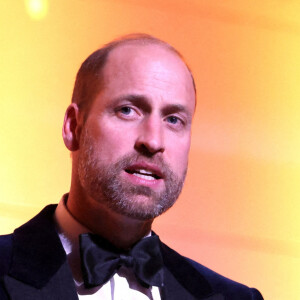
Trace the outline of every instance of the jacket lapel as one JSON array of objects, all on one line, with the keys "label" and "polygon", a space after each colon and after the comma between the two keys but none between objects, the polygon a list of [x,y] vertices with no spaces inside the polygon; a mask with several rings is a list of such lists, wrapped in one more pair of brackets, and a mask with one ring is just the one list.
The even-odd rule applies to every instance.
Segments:
[{"label": "jacket lapel", "polygon": [[190,300],[224,300],[224,295],[217,293],[219,294],[214,293],[209,283],[192,265],[188,263],[187,259],[180,255],[176,252],[165,245],[166,244],[161,243],[161,248],[163,256],[165,268],[164,271],[164,286],[162,289],[162,300],[170,300],[168,299],[176,300],[183,300],[181,299]]},{"label": "jacket lapel", "polygon": [[74,287],[74,283],[67,263],[64,263],[61,267],[55,274],[46,284],[41,287],[37,287],[33,285],[25,283],[9,275],[4,277],[4,283],[7,291],[9,295],[11,300],[33,300],[42,299],[49,300],[47,299],[63,300],[67,299],[74,300],[78,300],[78,297]]},{"label": "jacket lapel", "polygon": [[15,230],[13,237],[13,247],[12,260],[9,272],[3,279],[6,289],[9,294],[11,299],[15,300],[52,299],[66,299],[74,300],[78,298],[70,269],[67,262],[65,253],[55,229],[53,217],[56,205],[50,205],[43,209],[42,212],[27,223]]},{"label": "jacket lapel", "polygon": [[167,270],[165,270],[165,285],[162,289],[161,292],[161,296],[162,300],[199,300],[199,299],[204,300],[224,300],[224,299],[223,295],[219,294],[209,293],[205,295],[204,296],[203,291],[200,291],[199,295],[194,294],[183,286],[180,282],[176,280],[174,276]]}]

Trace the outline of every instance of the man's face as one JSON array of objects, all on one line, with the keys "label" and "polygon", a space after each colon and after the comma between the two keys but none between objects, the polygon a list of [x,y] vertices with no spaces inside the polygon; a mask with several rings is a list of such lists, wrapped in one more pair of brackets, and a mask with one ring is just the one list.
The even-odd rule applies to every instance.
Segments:
[{"label": "man's face", "polygon": [[154,218],[165,211],[174,204],[182,188],[187,168],[191,129],[191,123],[195,105],[195,94],[190,74],[181,59],[169,50],[157,45],[150,45],[144,46],[131,44],[127,44],[114,49],[110,55],[103,71],[104,83],[102,90],[94,100],[81,133],[78,163],[78,172],[80,183],[87,194],[96,201],[116,212],[133,218],[145,220]]}]

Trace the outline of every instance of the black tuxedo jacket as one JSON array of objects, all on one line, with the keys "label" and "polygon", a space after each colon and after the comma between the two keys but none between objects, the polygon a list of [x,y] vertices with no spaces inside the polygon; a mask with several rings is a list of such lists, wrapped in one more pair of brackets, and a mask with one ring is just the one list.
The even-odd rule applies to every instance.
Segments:
[{"label": "black tuxedo jacket", "polygon": [[[0,300],[10,299],[15,300],[74,300],[78,299],[74,283],[65,253],[55,228],[53,217],[56,206],[50,205],[45,208],[35,217],[27,223],[15,230],[13,234],[0,237]],[[195,262],[180,255],[161,242],[161,250],[163,255],[165,284],[161,291],[162,300],[194,300],[198,299],[207,300],[263,300],[262,296],[256,289],[252,289],[228,279],[214,272]]]}]

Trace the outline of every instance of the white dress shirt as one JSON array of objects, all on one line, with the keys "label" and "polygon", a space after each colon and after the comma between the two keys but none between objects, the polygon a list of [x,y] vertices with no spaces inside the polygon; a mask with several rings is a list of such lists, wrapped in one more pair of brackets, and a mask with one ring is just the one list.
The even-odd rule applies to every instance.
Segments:
[{"label": "white dress shirt", "polygon": [[68,261],[72,272],[77,292],[79,299],[92,300],[98,299],[105,300],[161,300],[159,287],[154,287],[145,288],[138,282],[132,270],[122,266],[118,271],[108,282],[101,286],[90,289],[85,289],[83,282],[80,263],[79,240],[79,234],[91,232],[72,217],[65,204],[67,197],[65,195],[59,203],[55,213],[55,219],[59,236],[67,256]]}]

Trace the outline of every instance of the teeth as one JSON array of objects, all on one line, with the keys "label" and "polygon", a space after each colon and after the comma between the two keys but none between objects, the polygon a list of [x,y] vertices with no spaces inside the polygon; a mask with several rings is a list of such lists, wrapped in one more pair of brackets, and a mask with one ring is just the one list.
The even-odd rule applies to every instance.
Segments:
[{"label": "teeth", "polygon": [[144,169],[136,169],[134,170],[125,170],[130,174],[131,174],[143,179],[148,180],[157,180],[161,178],[152,171]]},{"label": "teeth", "polygon": [[140,178],[148,180],[155,180],[155,178],[153,176],[149,175],[145,175],[138,173],[134,173],[132,174]]},{"label": "teeth", "polygon": [[150,171],[143,169],[137,170],[139,173],[144,174],[152,175],[153,173]]}]

